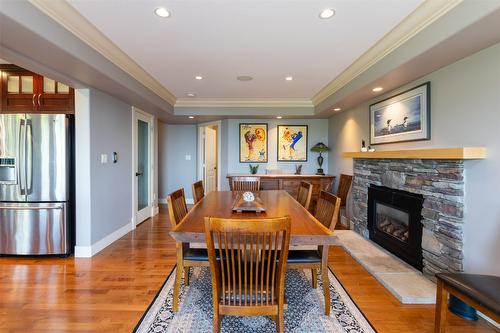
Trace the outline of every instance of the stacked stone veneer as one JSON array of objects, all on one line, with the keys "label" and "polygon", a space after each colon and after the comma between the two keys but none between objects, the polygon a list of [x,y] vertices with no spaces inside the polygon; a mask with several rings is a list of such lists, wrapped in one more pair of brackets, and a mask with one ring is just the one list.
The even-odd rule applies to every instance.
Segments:
[{"label": "stacked stone veneer", "polygon": [[462,160],[412,160],[390,159],[354,159],[353,207],[352,228],[366,238],[370,237],[367,227],[368,189],[371,184],[393,188],[423,195],[424,199],[422,214],[423,232],[422,242],[423,254],[423,273],[433,280],[435,272],[450,271],[463,271],[463,234],[464,212],[464,165]]}]

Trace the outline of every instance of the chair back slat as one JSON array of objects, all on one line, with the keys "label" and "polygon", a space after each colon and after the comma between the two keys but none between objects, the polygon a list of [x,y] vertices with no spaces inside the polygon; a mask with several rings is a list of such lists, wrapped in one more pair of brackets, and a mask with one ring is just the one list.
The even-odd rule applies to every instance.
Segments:
[{"label": "chair back slat", "polygon": [[310,182],[301,181],[299,187],[298,193],[297,196],[297,200],[304,208],[308,210],[310,205],[313,190],[313,186]]},{"label": "chair back slat", "polygon": [[192,190],[194,202],[195,204],[198,202],[205,196],[203,184],[203,181],[200,180],[192,184]]},{"label": "chair back slat", "polygon": [[169,194],[167,198],[168,209],[169,213],[170,221],[174,228],[184,217],[188,211],[185,198],[184,189],[180,189],[175,191]]},{"label": "chair back slat", "polygon": [[259,191],[260,189],[260,178],[258,177],[233,177],[232,179],[231,186],[231,190],[234,191]]},{"label": "chair back slat", "polygon": [[352,184],[353,176],[351,175],[341,174],[340,176],[339,185],[337,191],[337,195],[341,200],[341,205],[345,205],[346,203],[347,197]]},{"label": "chair back slat", "polygon": [[325,191],[321,191],[317,203],[315,215],[316,219],[320,221],[323,225],[333,231],[337,223],[341,200],[336,196],[332,194]]},{"label": "chair back slat", "polygon": [[[234,220],[230,219],[210,218],[206,217],[205,222],[205,228],[210,265],[215,285],[213,289],[213,297],[219,300],[219,304],[227,306],[244,308],[250,306],[255,307],[278,304],[278,297],[283,297],[284,283],[284,276],[290,238],[290,217],[268,219]],[[218,250],[220,260],[215,258]]]}]

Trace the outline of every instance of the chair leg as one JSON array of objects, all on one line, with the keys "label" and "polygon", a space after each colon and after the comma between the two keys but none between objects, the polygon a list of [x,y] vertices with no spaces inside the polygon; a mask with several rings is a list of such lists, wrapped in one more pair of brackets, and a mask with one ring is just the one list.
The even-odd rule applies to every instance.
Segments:
[{"label": "chair leg", "polygon": [[219,333],[221,328],[221,319],[222,319],[218,312],[218,308],[216,311],[214,308],[213,319],[213,332],[215,333]]},{"label": "chair leg", "polygon": [[435,324],[434,333],[444,333],[446,325],[447,307],[447,303],[448,293],[444,287],[444,284],[442,280],[438,279],[437,284],[436,300],[435,319]]},{"label": "chair leg", "polygon": [[325,315],[328,316],[330,315],[330,309],[331,305],[329,284],[328,271],[328,246],[324,246],[322,250],[322,263],[321,272],[323,288],[324,297],[325,309]]},{"label": "chair leg", "polygon": [[173,300],[173,311],[174,313],[178,311],[179,302],[178,302],[180,290],[181,281],[182,277],[183,267],[182,248],[182,244],[177,244],[177,263],[175,279],[174,285]]},{"label": "chair leg", "polygon": [[317,269],[313,268],[312,270],[311,268],[312,280],[312,288],[315,289],[317,288]]},{"label": "chair leg", "polygon": [[189,279],[190,271],[190,267],[185,267],[184,270],[184,282],[186,286],[189,286]]},{"label": "chair leg", "polygon": [[281,305],[278,309],[278,319],[276,323],[276,332],[281,333],[285,332],[284,331],[284,307],[282,306]]}]

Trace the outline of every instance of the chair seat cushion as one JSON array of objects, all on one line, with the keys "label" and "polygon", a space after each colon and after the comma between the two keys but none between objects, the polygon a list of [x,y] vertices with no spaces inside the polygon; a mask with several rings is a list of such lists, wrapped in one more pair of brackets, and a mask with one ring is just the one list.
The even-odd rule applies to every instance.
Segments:
[{"label": "chair seat cushion", "polygon": [[288,258],[287,262],[290,263],[317,263],[321,262],[321,256],[319,251],[317,250],[293,250],[288,252]]},{"label": "chair seat cushion", "polygon": [[498,315],[500,314],[500,277],[496,276],[481,275],[460,273],[438,273],[436,276],[447,284],[451,286],[472,299],[491,311]]},{"label": "chair seat cushion", "polygon": [[183,259],[185,260],[200,261],[208,261],[208,253],[206,249],[190,248],[187,249],[183,251]]}]

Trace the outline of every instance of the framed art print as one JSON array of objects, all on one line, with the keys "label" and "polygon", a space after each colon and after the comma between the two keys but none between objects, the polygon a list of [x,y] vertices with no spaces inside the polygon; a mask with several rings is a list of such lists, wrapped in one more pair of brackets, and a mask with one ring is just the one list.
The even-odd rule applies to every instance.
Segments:
[{"label": "framed art print", "polygon": [[239,128],[240,150],[240,162],[245,163],[268,163],[268,125],[265,123],[240,123]]},{"label": "framed art print", "polygon": [[370,115],[370,145],[389,143],[423,140],[429,140],[431,132],[430,129],[430,81],[421,85],[379,102],[370,105],[369,109]]},{"label": "framed art print", "polygon": [[307,161],[308,145],[307,141],[308,137],[308,125],[278,125],[277,132],[277,143],[278,161],[282,161],[303,162]]}]

